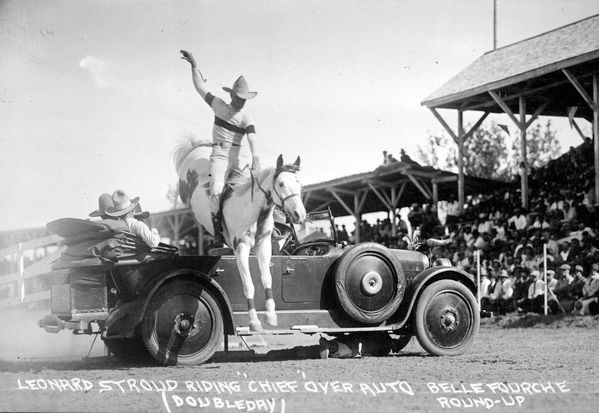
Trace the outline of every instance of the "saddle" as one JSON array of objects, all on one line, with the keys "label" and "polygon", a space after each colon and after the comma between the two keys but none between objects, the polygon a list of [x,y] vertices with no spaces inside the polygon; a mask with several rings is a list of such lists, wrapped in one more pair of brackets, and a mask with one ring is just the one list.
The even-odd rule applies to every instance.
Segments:
[{"label": "saddle", "polygon": [[236,185],[239,181],[239,179],[245,175],[244,172],[247,167],[243,169],[238,167],[230,169],[225,180],[225,184],[221,195],[220,202],[220,209],[222,212],[222,207],[225,200],[231,197]]}]

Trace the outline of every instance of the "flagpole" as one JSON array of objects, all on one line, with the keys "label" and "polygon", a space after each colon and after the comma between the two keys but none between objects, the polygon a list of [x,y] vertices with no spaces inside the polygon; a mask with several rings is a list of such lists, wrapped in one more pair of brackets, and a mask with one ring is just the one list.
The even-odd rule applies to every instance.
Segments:
[{"label": "flagpole", "polygon": [[547,293],[548,295],[547,274],[547,244],[543,244],[543,256],[544,278],[544,315],[547,316],[548,312],[548,298]]},{"label": "flagpole", "polygon": [[480,281],[480,250],[477,250],[477,299],[479,310],[480,312],[481,308],[481,300]]},{"label": "flagpole", "polygon": [[493,0],[493,50],[496,50],[497,46],[497,0]]}]

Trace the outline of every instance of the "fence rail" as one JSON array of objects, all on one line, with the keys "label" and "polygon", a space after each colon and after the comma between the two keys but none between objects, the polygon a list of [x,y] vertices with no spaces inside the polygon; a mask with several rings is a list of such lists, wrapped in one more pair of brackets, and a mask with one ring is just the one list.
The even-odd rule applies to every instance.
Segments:
[{"label": "fence rail", "polygon": [[[62,238],[56,235],[51,235],[0,249],[0,259],[11,258],[11,262],[16,265],[16,271],[4,275],[0,275],[0,297],[6,297],[0,299],[0,308],[10,307],[26,303],[32,303],[50,299],[50,292],[49,288],[38,291],[27,292],[25,280],[32,280],[32,285],[44,286],[43,278],[52,272],[51,265],[61,254],[63,248],[58,248],[54,251],[48,252],[48,248],[53,246],[57,247]],[[25,258],[31,250],[34,253],[39,248],[44,248],[45,252],[45,257],[35,261],[30,266],[25,267]]]}]

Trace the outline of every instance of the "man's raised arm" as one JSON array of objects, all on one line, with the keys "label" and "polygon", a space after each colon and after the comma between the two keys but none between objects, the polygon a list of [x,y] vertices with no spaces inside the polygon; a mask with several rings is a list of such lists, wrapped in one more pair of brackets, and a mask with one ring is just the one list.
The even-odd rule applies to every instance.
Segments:
[{"label": "man's raised arm", "polygon": [[205,80],[202,75],[200,71],[197,67],[195,60],[191,53],[184,50],[180,51],[182,59],[187,61],[191,64],[192,74],[192,79],[195,87],[201,97],[205,100],[206,96],[209,92],[205,84]]}]

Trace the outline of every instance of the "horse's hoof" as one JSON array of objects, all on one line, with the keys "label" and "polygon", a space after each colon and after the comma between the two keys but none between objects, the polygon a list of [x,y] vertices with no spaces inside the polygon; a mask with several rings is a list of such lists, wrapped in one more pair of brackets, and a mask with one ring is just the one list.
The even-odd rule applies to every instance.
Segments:
[{"label": "horse's hoof", "polygon": [[274,311],[272,312],[267,312],[266,315],[266,323],[270,325],[271,326],[278,326],[277,315]]},{"label": "horse's hoof", "polygon": [[250,329],[250,331],[257,332],[262,332],[263,330],[261,322],[258,320],[256,321],[250,321],[249,325]]}]

